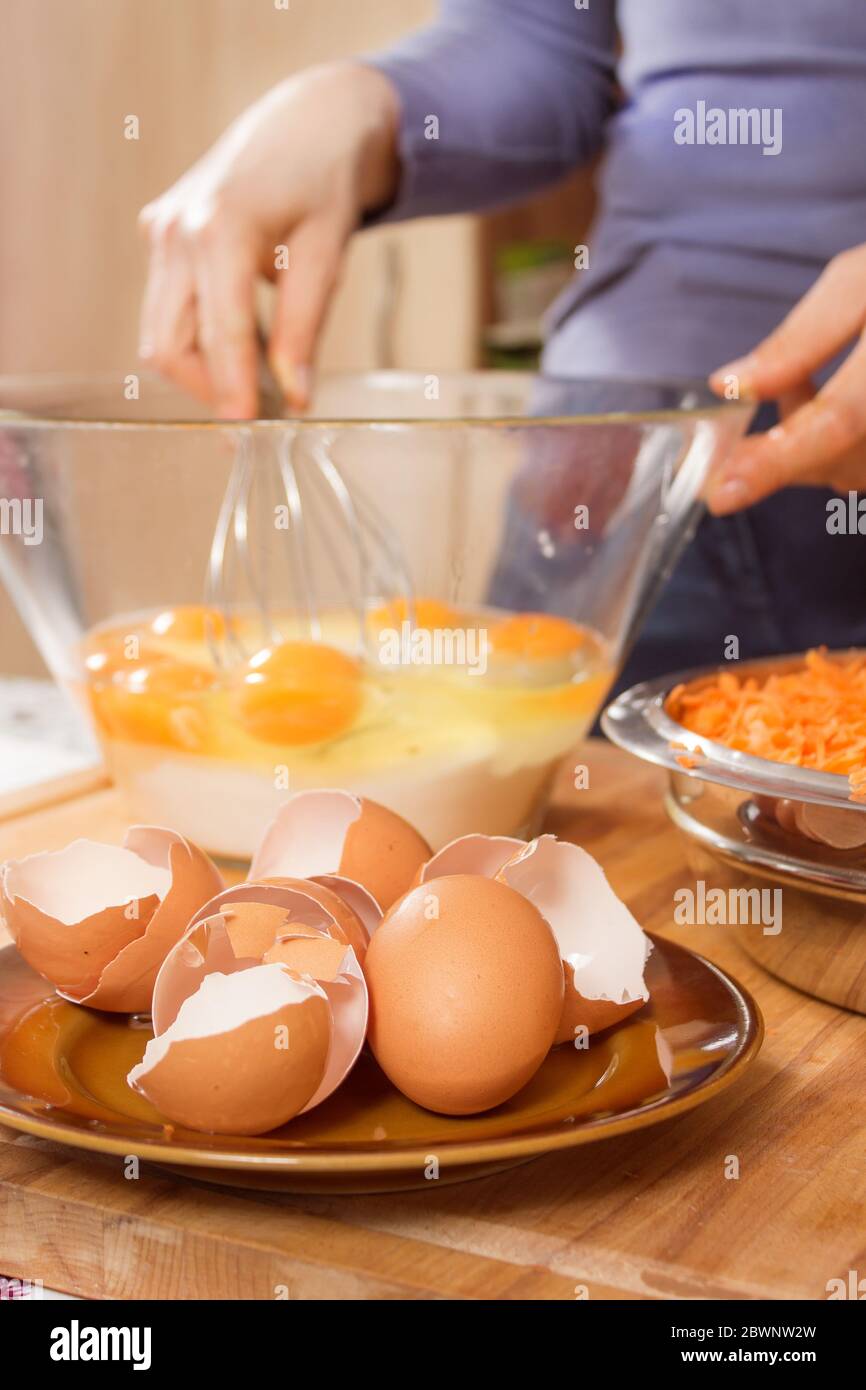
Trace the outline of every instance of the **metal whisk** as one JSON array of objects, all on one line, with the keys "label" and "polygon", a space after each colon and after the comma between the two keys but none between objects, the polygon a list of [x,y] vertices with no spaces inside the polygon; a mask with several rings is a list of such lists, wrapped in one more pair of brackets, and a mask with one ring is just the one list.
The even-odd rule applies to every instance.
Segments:
[{"label": "metal whisk", "polygon": [[[335,431],[283,419],[283,400],[275,383],[266,379],[261,392],[262,419],[275,422],[264,429],[255,424],[237,429],[237,450],[213,534],[205,588],[206,604],[222,616],[221,630],[208,632],[213,661],[222,668],[245,661],[257,651],[293,636],[321,640],[324,608],[353,614],[357,625],[357,652],[362,655],[369,641],[367,616],[374,607],[403,600],[410,617],[414,608],[412,580],[395,535],[370,499],[355,484],[350,488],[333,456]],[[275,572],[273,539],[268,529],[285,531],[278,549],[284,562],[281,582]],[[321,593],[321,571],[326,560],[333,579],[327,600]]]}]

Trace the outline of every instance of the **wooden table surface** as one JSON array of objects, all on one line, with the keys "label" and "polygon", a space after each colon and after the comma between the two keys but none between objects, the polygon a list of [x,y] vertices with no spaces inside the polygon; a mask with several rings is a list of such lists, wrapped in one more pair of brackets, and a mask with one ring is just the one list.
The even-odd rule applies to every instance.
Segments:
[{"label": "wooden table surface", "polygon": [[[121,1159],[89,1155],[0,1128],[0,1270],[83,1296],[108,1298],[573,1299],[585,1288],[595,1298],[826,1298],[828,1280],[866,1272],[866,1018],[817,1002],[766,975],[741,952],[727,927],[674,927],[673,892],[691,882],[683,846],[660,806],[664,775],[596,741],[579,754],[590,770],[590,787],[576,793],[562,776],[545,828],[589,847],[645,928],[674,938],[720,963],[754,993],[764,1014],[768,1035],[758,1061],[731,1091],[681,1118],[620,1138],[559,1153],[475,1182],[394,1195],[305,1197],[248,1192],[186,1180],[144,1164],[138,1182],[124,1179]],[[0,859],[62,845],[78,834],[117,840],[125,827],[116,792],[81,780],[52,805],[0,804]],[[739,1178],[729,1177],[731,1155],[738,1160]]]}]

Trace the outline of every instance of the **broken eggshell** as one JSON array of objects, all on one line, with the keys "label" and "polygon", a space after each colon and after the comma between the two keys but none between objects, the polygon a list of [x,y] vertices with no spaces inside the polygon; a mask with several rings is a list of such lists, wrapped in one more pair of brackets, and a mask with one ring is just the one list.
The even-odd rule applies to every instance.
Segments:
[{"label": "broken eggshell", "polygon": [[[361,917],[349,906],[347,900],[325,884],[315,880],[274,877],[256,881],[251,880],[234,885],[222,891],[201,907],[192,920],[199,921],[231,904],[248,903],[281,908],[292,923],[310,926],[335,937],[353,948],[359,960],[363,960],[369,941],[368,929]],[[379,921],[381,914],[371,908],[366,915]]]},{"label": "broken eggshell", "polygon": [[375,802],[339,789],[299,791],[283,804],[266,831],[252,862],[249,879],[258,881],[271,878],[314,879],[335,875],[362,885],[384,912],[411,886],[417,870],[430,856],[430,847],[405,819]]},{"label": "broken eggshell", "polygon": [[158,827],[136,826],[128,830],[122,847],[78,839],[59,851],[36,854],[6,864],[0,871],[0,909],[23,958],[70,1001],[113,1012],[149,1012],[154,981],[165,956],[182,935],[197,909],[223,887],[223,880],[215,865],[200,849],[175,832]]},{"label": "broken eggshell", "polygon": [[644,981],[644,968],[653,946],[625,904],[616,896],[599,864],[581,847],[546,834],[530,842],[502,868],[497,877],[526,897],[549,923],[560,949],[565,975],[565,995],[562,1015],[555,1043],[572,1040],[578,1027],[584,1026],[590,1034],[612,1026],[644,1006],[650,996]]},{"label": "broken eggshell", "polygon": [[331,1044],[331,1010],[323,988],[308,977],[298,977],[280,963],[265,963],[230,973],[208,973],[194,993],[185,998],[170,1026],[149,1042],[142,1060],[129,1074],[128,1083],[169,1119],[190,1129],[242,1135],[258,1134],[279,1127],[301,1111],[321,1086]]},{"label": "broken eggshell", "polygon": [[580,1024],[593,1033],[615,1024],[643,1006],[649,996],[643,981],[643,967],[652,946],[627,908],[614,894],[599,864],[582,849],[548,834],[527,842],[508,837],[473,834],[454,839],[420,868],[416,881],[420,884],[438,876],[462,873],[498,878],[528,897],[549,923],[560,946],[565,977],[563,1013],[555,1043],[571,1040]]},{"label": "broken eggshell", "polygon": [[473,874],[494,878],[509,860],[525,847],[526,841],[512,837],[469,834],[451,841],[429,859],[417,872],[413,886],[426,882],[433,878],[454,874]]},{"label": "broken eggshell", "polygon": [[[153,1023],[157,1038],[171,1031],[183,1008],[213,974],[224,976],[248,972],[263,964],[276,964],[316,983],[327,1001],[329,1012],[329,1038],[327,1054],[313,1090],[298,1110],[308,1109],[322,1102],[340,1085],[355,1064],[367,1035],[368,997],[365,979],[353,949],[337,936],[316,925],[310,913],[306,922],[297,920],[283,902],[231,898],[229,889],[219,910],[194,922],[166,959],[158,975],[153,998]],[[196,1120],[180,1116],[178,1104],[183,1105],[182,1098],[174,1098],[175,1112],[164,1112],[192,1128],[221,1129],[216,1114],[212,1123],[200,1126],[201,1111],[196,1111]],[[327,914],[320,909],[319,921],[328,924]]]},{"label": "broken eggshell", "polygon": [[328,1098],[342,1083],[354,1066],[366,1039],[369,1010],[368,992],[365,979],[354,951],[331,939],[293,936],[280,941],[267,955],[266,960],[277,959],[294,971],[313,977],[324,991],[331,1009],[332,1025],[331,1041],[325,1068],[319,1087],[303,1109],[310,1110]]},{"label": "broken eggshell", "polygon": [[382,908],[373,896],[362,884],[339,875],[328,874],[314,876],[307,881],[318,884],[334,893],[359,919],[366,932],[368,941],[381,922],[383,914]]}]

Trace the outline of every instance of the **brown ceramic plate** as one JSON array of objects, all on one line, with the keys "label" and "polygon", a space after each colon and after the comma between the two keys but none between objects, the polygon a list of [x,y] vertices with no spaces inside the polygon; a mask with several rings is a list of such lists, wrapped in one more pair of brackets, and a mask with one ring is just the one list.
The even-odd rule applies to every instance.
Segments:
[{"label": "brown ceramic plate", "polygon": [[[134,1155],[210,1181],[291,1191],[376,1191],[425,1186],[432,1176],[448,1182],[476,1177],[554,1150],[628,1132],[674,1116],[715,1097],[733,1083],[757,1054],[763,1034],[762,1018],[752,998],[719,968],[680,946],[656,937],[647,977],[652,1002],[637,1016],[595,1038],[584,1052],[565,1045],[552,1052],[532,1081],[508,1103],[483,1115],[454,1118],[425,1112],[396,1091],[365,1052],[349,1080],[328,1102],[269,1135],[252,1139],[210,1135],[163,1126],[156,1111],[126,1085],[125,1076],[142,1055],[151,1032],[133,1021],[91,1011],[63,1001],[24,964],[13,947],[0,952],[0,1123],[71,1146],[122,1156]],[[672,1060],[670,1083],[659,1062],[659,1038]]]}]

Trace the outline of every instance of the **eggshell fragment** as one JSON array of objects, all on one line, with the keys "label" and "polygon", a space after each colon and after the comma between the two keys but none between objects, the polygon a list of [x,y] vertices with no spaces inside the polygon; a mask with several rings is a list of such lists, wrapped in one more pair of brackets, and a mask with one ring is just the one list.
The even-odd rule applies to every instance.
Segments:
[{"label": "eggshell fragment", "polygon": [[279,959],[291,969],[311,976],[323,989],[331,1008],[332,1034],[326,1068],[319,1087],[304,1109],[312,1109],[330,1096],[342,1083],[354,1065],[362,1049],[367,1033],[369,1002],[367,985],[354,952],[327,938],[297,937],[286,939],[273,948],[266,959]]},{"label": "eggshell fragment", "polygon": [[77,839],[61,851],[35,855],[5,865],[0,875],[0,907],[23,958],[71,1001],[114,1012],[148,1012],[155,977],[166,954],[181,936],[194,912],[223,885],[217,868],[203,852],[175,832],[156,827],[132,827],[121,847]]},{"label": "eggshell fragment", "polygon": [[261,959],[266,963],[278,962],[285,965],[296,974],[307,974],[316,980],[333,979],[339,971],[341,964],[347,953],[344,944],[331,937],[326,937],[308,930],[307,934],[283,937],[267,949]]},{"label": "eggshell fragment", "polygon": [[[2,876],[2,914],[21,954],[30,965],[62,989],[85,996],[96,988],[102,971],[124,946],[137,939],[168,889],[168,873],[156,873],[126,849],[79,840],[60,851],[35,855],[5,864]],[[137,910],[133,916],[124,911],[134,904]]]},{"label": "eggshell fragment", "polygon": [[372,899],[360,885],[355,884],[350,886],[357,890],[357,894],[336,891],[323,880],[329,877],[330,883],[344,885],[349,882],[333,876],[322,876],[318,878],[296,880],[290,879],[274,879],[270,882],[311,898],[318,903],[335,925],[335,929],[340,938],[351,946],[362,961],[369,941],[369,931],[364,921],[349,904],[349,899],[353,897],[367,918],[374,917],[378,923],[381,918],[381,913]]},{"label": "eggshell fragment", "polygon": [[321,1084],[331,1041],[331,1012],[323,989],[308,978],[298,978],[281,964],[263,964],[226,975],[215,973],[204,977],[197,991],[185,1000],[171,1026],[148,1043],[142,1062],[129,1073],[128,1082],[168,1118],[191,1129],[242,1135],[260,1134],[284,1124],[305,1107]]},{"label": "eggshell fragment", "polygon": [[385,911],[411,884],[419,867],[430,857],[430,846],[402,817],[375,802],[343,790],[327,789],[295,793],[283,804],[267,830],[250,868],[251,881],[277,877],[316,879],[335,874],[360,884]]},{"label": "eggshell fragment", "polygon": [[315,980],[321,987],[330,1008],[330,1040],[326,1064],[317,1082],[315,1093],[304,1108],[319,1104],[341,1084],[357,1060],[367,1035],[368,995],[365,979],[352,947],[310,923],[295,922],[282,905],[235,898],[223,903],[221,910],[193,924],[167,958],[157,978],[153,999],[152,1016],[157,1037],[170,1029],[186,1003],[213,973],[230,974],[249,970],[260,964],[277,964]]},{"label": "eggshell fragment", "polygon": [[565,992],[562,1015],[556,1035],[557,1044],[572,1039],[580,1025],[591,1033],[610,1027],[641,1008],[650,996],[644,981],[644,970],[652,945],[626,906],[612,890],[600,865],[584,849],[546,834],[532,841],[504,866],[498,877],[533,903],[553,930],[561,953],[565,978]]},{"label": "eggshell fragment", "polygon": [[365,930],[368,940],[380,923],[383,915],[382,908],[370,892],[359,883],[336,874],[312,876],[311,882],[319,884],[334,893],[355,913]]},{"label": "eggshell fragment", "polygon": [[[237,954],[242,948],[240,938],[233,943],[226,915],[218,912],[202,920],[194,922],[168,955],[157,975],[152,998],[151,1015],[154,1032],[159,1037],[171,1027],[185,1001],[197,992],[206,977],[214,973],[229,974],[248,969],[261,962],[261,956]],[[249,934],[242,945],[249,946]]]},{"label": "eggshell fragment", "polygon": [[469,834],[451,841],[429,859],[419,870],[415,878],[415,884],[425,882],[435,877],[456,874],[475,874],[491,878],[495,877],[509,860],[525,846],[526,842],[512,837]]},{"label": "eggshell fragment", "polygon": [[151,1011],[154,1030],[158,1035],[171,1025],[185,999],[195,992],[208,975],[215,972],[229,973],[258,964],[284,939],[308,936],[334,942],[343,956],[349,946],[328,914],[313,897],[273,885],[238,884],[218,895],[195,915],[183,937],[166,957],[154,986]]},{"label": "eggshell fragment", "polygon": [[233,951],[237,957],[258,960],[262,959],[277,940],[291,931],[291,917],[285,907],[255,902],[244,903],[241,910],[229,904],[224,905],[221,913]]},{"label": "eggshell fragment", "polygon": [[316,971],[315,977],[325,993],[331,1008],[332,1020],[332,1038],[325,1073],[319,1087],[305,1108],[309,1110],[326,1100],[342,1083],[354,1066],[366,1040],[369,1014],[369,995],[366,980],[351,948],[345,955],[335,976],[330,979]]},{"label": "eggshell fragment", "polygon": [[231,904],[245,903],[281,909],[286,915],[288,926],[306,925],[333,935],[353,948],[362,961],[368,944],[367,929],[342,897],[315,880],[279,878],[275,877],[259,881],[249,881],[231,886],[215,896],[198,911],[194,920],[203,920]]},{"label": "eggshell fragment", "polygon": [[557,941],[538,910],[527,899],[503,883],[478,876],[456,875],[436,878],[411,890],[389,911],[370,942],[365,965],[371,1007],[370,1042],[378,1062],[393,1083],[419,1105],[450,1115],[484,1111],[505,1101],[529,1081],[553,1043],[563,1006],[563,973]]}]

